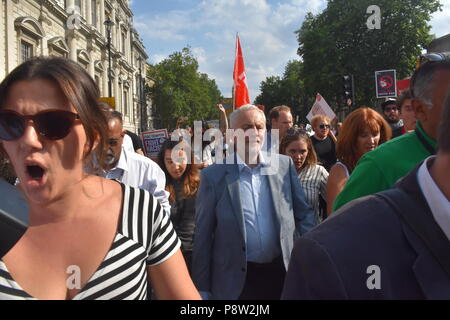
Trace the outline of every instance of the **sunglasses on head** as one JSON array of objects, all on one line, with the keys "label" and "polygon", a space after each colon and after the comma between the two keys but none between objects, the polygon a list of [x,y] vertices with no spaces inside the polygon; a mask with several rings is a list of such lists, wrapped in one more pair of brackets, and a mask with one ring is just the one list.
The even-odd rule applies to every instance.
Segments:
[{"label": "sunglasses on head", "polygon": [[28,121],[32,119],[36,132],[42,137],[49,140],[57,140],[62,139],[68,135],[76,119],[79,119],[79,115],[68,111],[60,110],[47,110],[36,113],[38,114],[25,116],[10,110],[0,111],[0,139],[8,141],[19,139],[24,134]]},{"label": "sunglasses on head", "polygon": [[415,71],[412,77],[411,76],[410,86],[411,94],[413,98],[415,97],[414,92],[413,90],[415,81],[419,72],[418,70],[425,65],[428,64],[450,60],[450,52],[442,52],[440,53],[430,53],[422,55],[417,62],[415,67]]},{"label": "sunglasses on head", "polygon": [[330,129],[330,125],[322,124],[320,125],[319,126],[320,129],[326,129],[324,128]]}]

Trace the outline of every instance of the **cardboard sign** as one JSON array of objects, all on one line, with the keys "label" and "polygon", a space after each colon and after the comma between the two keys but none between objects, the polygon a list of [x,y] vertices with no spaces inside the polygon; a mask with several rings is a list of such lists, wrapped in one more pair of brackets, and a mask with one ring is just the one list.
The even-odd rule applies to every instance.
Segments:
[{"label": "cardboard sign", "polygon": [[327,103],[323,97],[318,93],[316,96],[316,100],[310,111],[306,117],[309,122],[311,122],[311,119],[315,116],[320,114],[324,115],[330,119],[331,122],[336,116],[336,115],[329,105]]},{"label": "cardboard sign", "polygon": [[167,129],[163,129],[159,130],[143,132],[141,133],[142,137],[143,145],[145,154],[152,159],[157,159],[159,151],[161,150],[161,147],[163,143],[168,137],[168,133]]},{"label": "cardboard sign", "polygon": [[381,71],[375,71],[376,91],[376,98],[397,97],[396,78],[396,70],[385,70]]}]

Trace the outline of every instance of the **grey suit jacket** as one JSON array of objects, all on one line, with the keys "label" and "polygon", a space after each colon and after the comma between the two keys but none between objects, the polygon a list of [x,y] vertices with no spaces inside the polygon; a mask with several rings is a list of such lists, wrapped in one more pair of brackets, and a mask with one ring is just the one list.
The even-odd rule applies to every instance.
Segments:
[{"label": "grey suit jacket", "polygon": [[[387,203],[374,195],[370,195],[353,201],[345,205],[319,226],[296,241],[284,287],[282,298],[295,300],[316,299],[450,299],[450,278],[421,239],[393,210]],[[430,209],[418,183],[416,168],[395,186],[410,196],[412,202],[425,217],[434,219]],[[367,269],[371,266],[377,266],[379,270],[379,287],[370,287],[367,283],[373,281],[369,278],[376,273]],[[444,243],[445,247],[449,247],[450,243]]]},{"label": "grey suit jacket", "polygon": [[[196,228],[194,236],[192,271],[192,278],[199,291],[209,293],[209,297],[213,299],[237,299],[241,293],[245,282],[247,265],[246,252],[246,233],[243,212],[241,204],[239,182],[239,170],[237,164],[215,164],[202,170],[200,187],[197,195],[196,206]],[[294,233],[296,228],[300,235],[313,228],[317,224],[315,214],[305,200],[304,194],[298,180],[295,168],[291,159],[282,155],[276,155],[278,167],[274,174],[268,175],[269,185],[271,190],[276,216],[280,226],[280,245],[286,270],[289,263],[290,255],[293,247]]]}]

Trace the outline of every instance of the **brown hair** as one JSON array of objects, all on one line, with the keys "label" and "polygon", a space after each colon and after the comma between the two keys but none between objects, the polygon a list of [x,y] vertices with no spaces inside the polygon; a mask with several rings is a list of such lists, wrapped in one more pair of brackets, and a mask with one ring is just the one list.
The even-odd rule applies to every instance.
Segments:
[{"label": "brown hair", "polygon": [[5,101],[7,100],[9,91],[14,84],[20,81],[30,81],[38,79],[44,79],[53,82],[61,91],[71,106],[73,106],[78,114],[85,131],[89,145],[88,152],[83,156],[86,162],[94,148],[96,141],[97,145],[95,148],[97,158],[103,159],[104,155],[104,146],[107,135],[107,124],[105,116],[98,105],[99,95],[99,90],[95,82],[85,70],[78,64],[68,59],[56,57],[35,57],[16,67],[0,84],[0,108],[4,107]]},{"label": "brown hair", "polygon": [[278,119],[281,111],[282,112],[283,111],[292,113],[291,110],[288,106],[282,105],[281,106],[277,106],[271,109],[269,112],[268,116],[269,120],[276,119]]},{"label": "brown hair", "polygon": [[402,91],[402,92],[396,102],[397,106],[401,112],[402,105],[404,104],[406,100],[412,99],[412,95],[410,89],[409,89]]},{"label": "brown hair", "polygon": [[380,134],[379,145],[391,139],[392,135],[392,131],[389,125],[379,113],[372,109],[367,107],[362,107],[355,110],[348,115],[344,121],[341,129],[337,138],[336,153],[338,160],[345,164],[350,172],[354,169],[361,155],[359,155],[356,148],[358,136],[367,128],[373,134]]},{"label": "brown hair", "polygon": [[[183,181],[183,195],[187,198],[195,197],[199,187],[200,181],[199,169],[191,162],[194,158],[191,151],[191,161],[187,165],[186,169],[180,179]],[[174,180],[168,171],[165,165],[164,157],[167,150],[172,150],[181,142],[168,140],[164,141],[164,142],[158,155],[158,162],[166,177],[166,190],[170,193],[169,200],[172,202],[176,201],[176,194],[173,186]]]},{"label": "brown hair", "polygon": [[308,152],[308,154],[302,166],[302,169],[306,167],[313,166],[318,164],[318,160],[317,155],[313,147],[312,142],[309,136],[306,132],[298,131],[292,134],[288,134],[284,136],[280,143],[279,152],[285,155],[288,147],[290,143],[300,140],[306,141]]}]

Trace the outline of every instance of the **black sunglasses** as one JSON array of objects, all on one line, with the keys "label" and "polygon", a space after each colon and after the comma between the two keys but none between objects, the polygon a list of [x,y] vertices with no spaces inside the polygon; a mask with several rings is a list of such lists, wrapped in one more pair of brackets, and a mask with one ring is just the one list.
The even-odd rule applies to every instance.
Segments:
[{"label": "black sunglasses", "polygon": [[387,107],[383,110],[386,112],[397,111],[399,111],[399,108],[397,107]]},{"label": "black sunglasses", "polygon": [[68,135],[76,119],[79,119],[79,115],[68,111],[58,110],[47,110],[39,112],[35,115],[25,116],[10,110],[5,111],[0,111],[0,139],[8,141],[16,140],[24,134],[28,120],[32,120],[35,126],[37,133],[42,137],[49,140],[57,140],[62,139]]},{"label": "black sunglasses", "polygon": [[319,128],[323,129],[328,128],[326,129],[330,129],[330,125],[321,124],[320,126],[319,124]]}]

